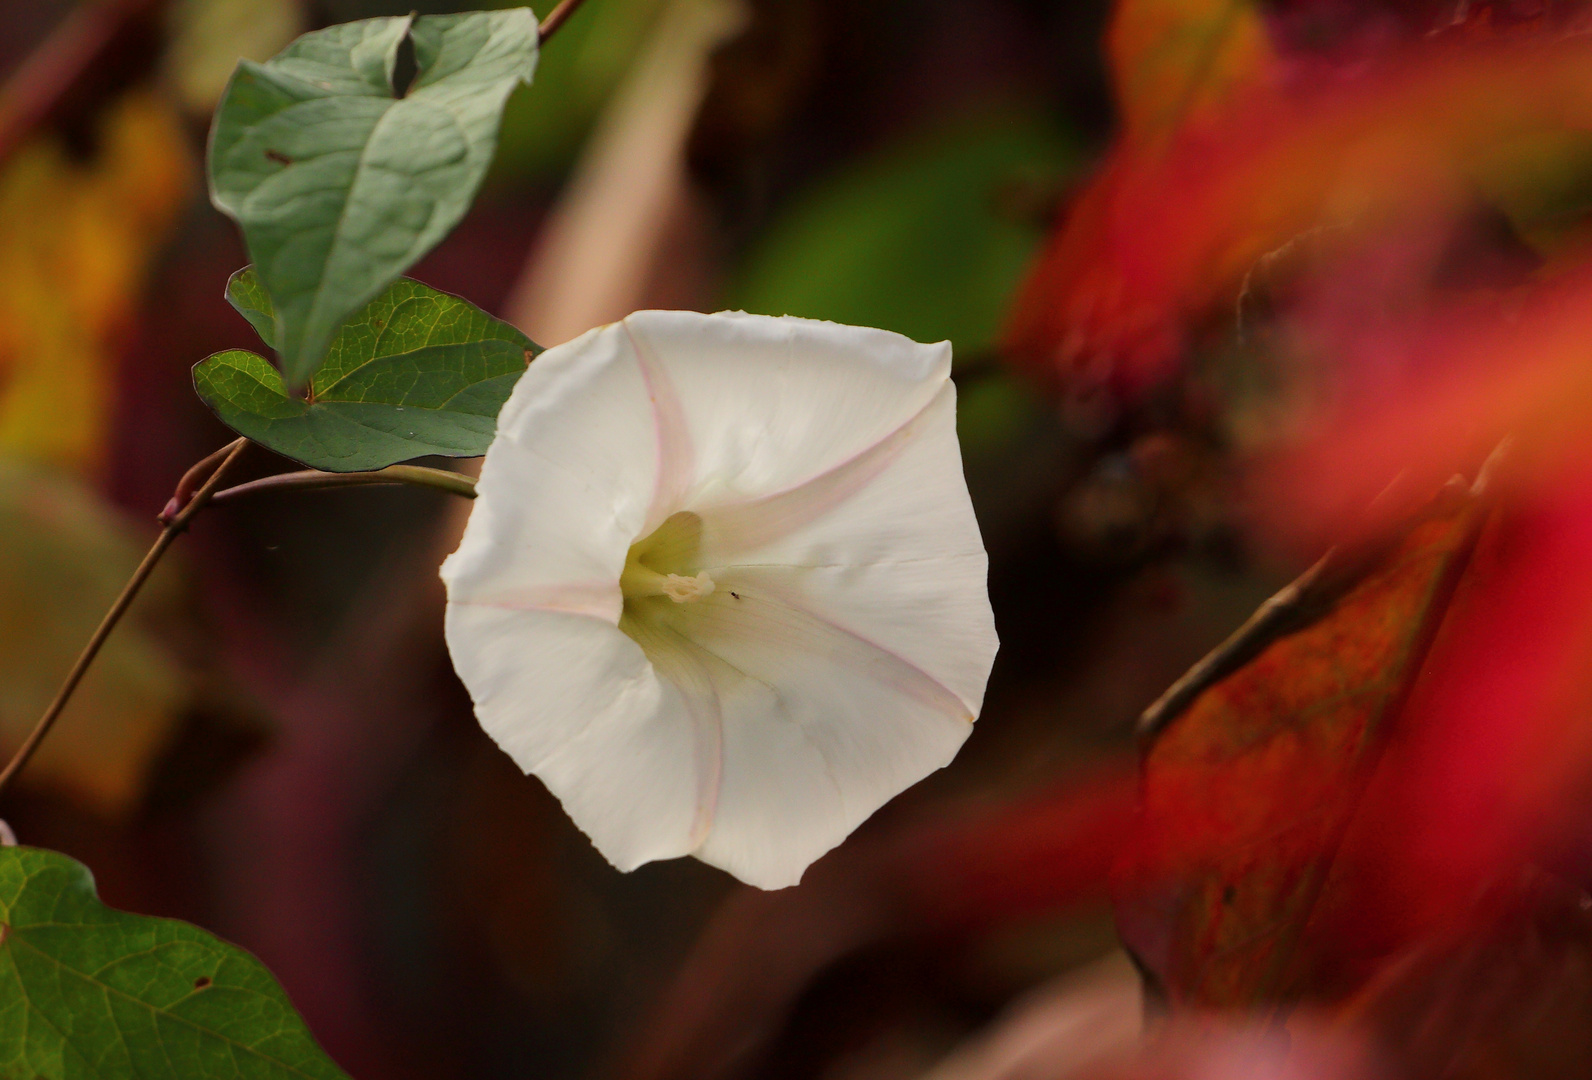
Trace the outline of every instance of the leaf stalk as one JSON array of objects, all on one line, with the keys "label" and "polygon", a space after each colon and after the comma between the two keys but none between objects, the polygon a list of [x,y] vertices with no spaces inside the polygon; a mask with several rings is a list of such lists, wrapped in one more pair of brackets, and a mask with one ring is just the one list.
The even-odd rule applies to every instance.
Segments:
[{"label": "leaf stalk", "polygon": [[[59,717],[110,634],[122,618],[168,548],[212,497],[227,472],[249,445],[249,439],[239,438],[197,464],[184,475],[172,500],[162,515],[163,529],[98,626],[73,665],[57,693],[32,731],[0,775],[0,793],[27,763]],[[208,476],[188,498],[187,491],[207,466],[212,468]]]},{"label": "leaf stalk", "polygon": [[538,32],[538,47],[543,44],[561,27],[580,5],[584,0],[562,0],[539,25]]},{"label": "leaf stalk", "polygon": [[471,499],[476,496],[475,482],[471,477],[445,470],[420,466],[396,465],[379,470],[342,473],[308,470],[286,473],[255,480],[216,492],[210,501],[218,506],[248,495],[269,491],[318,489],[335,487],[404,484],[428,487]]}]

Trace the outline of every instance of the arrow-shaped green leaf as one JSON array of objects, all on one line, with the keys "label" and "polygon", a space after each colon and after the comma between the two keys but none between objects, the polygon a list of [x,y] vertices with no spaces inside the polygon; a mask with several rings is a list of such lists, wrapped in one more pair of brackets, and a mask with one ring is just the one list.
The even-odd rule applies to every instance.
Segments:
[{"label": "arrow-shaped green leaf", "polygon": [[[194,368],[195,390],[226,424],[264,446],[309,466],[330,471],[360,471],[426,455],[469,456],[484,454],[495,433],[497,414],[538,347],[515,328],[490,316],[465,300],[401,278],[345,325],[334,340],[305,400],[289,396],[278,371],[261,356],[244,350],[231,350],[211,356]],[[270,341],[275,324],[269,298],[251,268],[236,273],[228,285],[228,300]]]},{"label": "arrow-shaped green leaf", "polygon": [[[343,24],[305,35],[265,64],[241,61],[218,109],[211,134],[209,164],[212,201],[240,224],[265,288],[273,299],[282,371],[291,388],[301,388],[318,368],[340,326],[449,232],[468,208],[494,153],[502,110],[513,86],[531,78],[537,55],[537,27],[529,8],[424,17],[383,18]],[[401,45],[412,40],[417,73],[403,98],[395,96],[391,80]]]},{"label": "arrow-shaped green leaf", "polygon": [[63,855],[35,848],[0,847],[0,1076],[61,1080],[115,1077],[171,1080],[324,1078],[346,1080],[345,1074],[324,1054],[272,975],[252,956],[187,923],[122,913],[100,903],[88,868]]}]

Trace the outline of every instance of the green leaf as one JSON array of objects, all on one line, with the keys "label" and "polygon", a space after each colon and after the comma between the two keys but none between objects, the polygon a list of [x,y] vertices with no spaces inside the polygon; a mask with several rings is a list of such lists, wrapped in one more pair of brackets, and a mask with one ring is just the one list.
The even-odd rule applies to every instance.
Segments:
[{"label": "green leaf", "polygon": [[184,1080],[215,1078],[345,1078],[345,1074],[324,1054],[272,975],[251,955],[183,922],[124,914],[100,903],[89,869],[64,855],[32,847],[0,847],[0,1076],[47,1080],[112,1077]]},{"label": "green leaf", "polygon": [[235,272],[228,280],[225,292],[229,304],[247,320],[266,345],[275,351],[277,340],[277,329],[272,300],[252,265]]},{"label": "green leaf", "polygon": [[[408,279],[400,279],[342,328],[313,379],[307,401],[290,396],[278,371],[261,356],[244,350],[230,350],[209,357],[194,368],[195,390],[225,424],[260,444],[314,468],[332,471],[364,471],[425,455],[470,456],[484,454],[495,433],[497,415],[532,356],[541,350],[523,334],[464,300]],[[251,268],[244,268],[229,281],[227,298],[270,343],[275,326],[269,299]]]},{"label": "green leaf", "polygon": [[[275,302],[278,350],[287,383],[296,391],[317,370],[340,326],[445,236],[466,212],[493,156],[503,105],[516,83],[530,80],[537,56],[537,25],[529,8],[508,11],[375,19],[340,25],[304,35],[266,64],[241,61],[217,111],[211,135],[209,165],[212,201],[239,223],[264,286]],[[413,44],[417,73],[405,97],[395,98],[391,82],[400,46],[407,37]]]},{"label": "green leaf", "polygon": [[962,115],[936,129],[908,137],[878,154],[816,183],[783,210],[755,244],[729,294],[727,306],[773,315],[789,314],[894,330],[920,341],[952,340],[959,358],[992,348],[1009,299],[1045,232],[1041,223],[1001,209],[1001,202],[1026,189],[1050,188],[1079,162],[1072,143],[1039,117],[1009,110]]}]

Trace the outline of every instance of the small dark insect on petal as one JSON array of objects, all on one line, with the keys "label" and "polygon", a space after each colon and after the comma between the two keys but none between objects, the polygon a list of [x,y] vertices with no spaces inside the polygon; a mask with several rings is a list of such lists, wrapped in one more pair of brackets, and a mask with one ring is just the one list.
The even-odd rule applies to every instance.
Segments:
[{"label": "small dark insect on petal", "polygon": [[194,988],[197,990],[201,990],[207,988],[212,984],[212,980],[208,977],[200,977],[194,981]]},{"label": "small dark insect on petal", "polygon": [[732,590],[731,589],[730,594],[734,599],[740,600],[741,598],[739,594]]}]

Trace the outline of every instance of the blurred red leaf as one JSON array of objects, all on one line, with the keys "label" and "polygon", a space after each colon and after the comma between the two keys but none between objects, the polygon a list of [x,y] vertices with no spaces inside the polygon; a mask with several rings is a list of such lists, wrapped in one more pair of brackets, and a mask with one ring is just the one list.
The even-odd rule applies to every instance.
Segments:
[{"label": "blurred red leaf", "polygon": [[1119,929],[1175,1006],[1264,1008],[1317,989],[1318,950],[1333,950],[1338,943],[1306,935],[1316,906],[1370,777],[1470,558],[1483,512],[1480,498],[1470,495],[1435,506],[1429,519],[1419,521],[1328,612],[1308,627],[1274,641],[1245,666],[1200,694],[1184,712],[1174,715],[1148,745],[1142,771],[1142,804],[1135,836],[1114,873]]},{"label": "blurred red leaf", "polygon": [[[1266,511],[1262,523],[1276,535],[1290,537],[1329,525],[1341,533],[1346,509],[1362,504],[1398,474],[1411,487],[1429,487],[1468,467],[1506,436],[1511,437],[1511,474],[1539,489],[1550,489],[1574,476],[1592,457],[1592,438],[1583,420],[1592,401],[1592,370],[1585,362],[1585,343],[1592,338],[1592,264],[1582,264],[1504,302],[1480,303],[1473,299],[1415,315],[1392,326],[1368,329],[1328,316],[1324,325],[1307,330],[1327,343],[1335,362],[1335,395],[1302,445],[1261,465],[1254,482]],[[1381,523],[1367,517],[1362,526],[1376,529]]]},{"label": "blurred red leaf", "polygon": [[1467,36],[1404,46],[1359,69],[1276,90],[1261,82],[1239,94],[1215,118],[1192,118],[1158,141],[1124,136],[1062,223],[1018,297],[1008,324],[1007,347],[1015,361],[1050,381],[1111,380],[1128,389],[1161,378],[1179,356],[1191,328],[1210,312],[1229,310],[1246,275],[1260,258],[1315,228],[1373,228],[1398,220],[1443,221],[1468,212],[1476,189],[1539,182],[1544,161],[1549,172],[1572,169],[1573,151],[1543,138],[1592,128],[1592,38],[1577,35],[1545,41],[1514,34],[1481,42]]},{"label": "blurred red leaf", "polygon": [[1007,335],[1007,351],[1037,372],[1055,376],[1055,365],[1085,361],[1086,337],[1104,320],[1111,320],[1118,344],[1126,352],[1164,353],[1174,346],[1155,313],[1122,293],[1116,268],[1096,263],[1097,253],[1111,249],[1123,194],[1149,162],[1160,161],[1186,124],[1204,127],[1216,123],[1236,99],[1270,81],[1274,61],[1258,6],[1245,0],[1119,0],[1106,36],[1106,51],[1124,129],[1118,144],[1093,182],[1079,194],[1018,297]]},{"label": "blurred red leaf", "polygon": [[1512,880],[1489,899],[1490,917],[1458,934],[1425,940],[1388,964],[1339,1014],[1338,1029],[1353,1027],[1373,1035],[1403,1076],[1440,1076],[1457,1080],[1557,1080],[1585,1076],[1586,1062],[1592,1059],[1592,1028],[1585,1020],[1592,1012],[1592,922],[1583,891],[1537,871]]},{"label": "blurred red leaf", "polygon": [[966,932],[1044,912],[1064,911],[1106,897],[1108,869],[1128,834],[1134,800],[1133,782],[1124,767],[1112,767],[1094,778],[1074,782],[1003,808],[939,807],[930,821],[854,839],[811,868],[800,887],[773,892],[739,889],[717,913],[617,1070],[627,1080],[704,1080],[737,1074],[773,1036],[802,989],[827,966],[869,944],[915,935]]},{"label": "blurred red leaf", "polygon": [[1361,816],[1345,841],[1341,873],[1317,909],[1317,930],[1339,944],[1338,962],[1348,980],[1365,976],[1380,962],[1422,936],[1462,931],[1478,899],[1536,859],[1576,861],[1592,774],[1592,675],[1584,661],[1592,648],[1592,471],[1576,482],[1504,504],[1484,535],[1401,723],[1401,734],[1363,800]]}]

